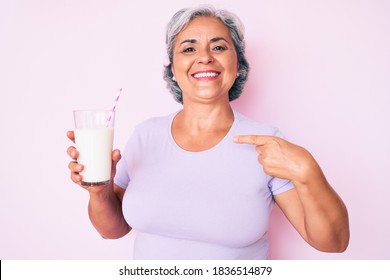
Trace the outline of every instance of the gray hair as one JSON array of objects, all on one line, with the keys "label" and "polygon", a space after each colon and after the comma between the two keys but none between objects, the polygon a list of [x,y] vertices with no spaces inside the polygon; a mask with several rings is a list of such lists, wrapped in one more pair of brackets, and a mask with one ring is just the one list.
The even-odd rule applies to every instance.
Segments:
[{"label": "gray hair", "polygon": [[168,24],[166,32],[166,42],[169,64],[164,67],[164,79],[167,83],[168,88],[177,102],[183,103],[183,99],[182,92],[177,82],[172,79],[173,75],[171,67],[173,62],[173,50],[176,38],[179,32],[185,28],[193,19],[204,16],[209,17],[214,17],[220,19],[229,30],[234,43],[235,50],[236,50],[239,67],[238,70],[238,74],[239,74],[229,92],[229,101],[237,99],[241,94],[249,72],[249,65],[244,54],[245,50],[244,37],[244,26],[238,17],[234,14],[225,10],[218,10],[211,6],[201,6],[193,8],[186,8],[176,12]]}]

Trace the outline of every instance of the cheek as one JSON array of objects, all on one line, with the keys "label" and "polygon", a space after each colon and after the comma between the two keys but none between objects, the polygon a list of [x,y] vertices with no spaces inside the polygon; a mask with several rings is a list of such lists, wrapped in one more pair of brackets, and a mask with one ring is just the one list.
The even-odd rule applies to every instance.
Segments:
[{"label": "cheek", "polygon": [[236,54],[234,52],[229,58],[229,65],[230,63],[229,67],[235,71],[238,69],[238,59]]},{"label": "cheek", "polygon": [[231,57],[227,59],[226,59],[224,63],[226,72],[229,80],[231,80],[232,85],[233,84],[237,77],[238,67],[238,63],[236,57]]},{"label": "cheek", "polygon": [[235,53],[233,53],[229,55],[224,57],[219,60],[221,65],[223,65],[224,68],[226,73],[228,74],[229,78],[234,78],[235,80],[238,69],[238,61],[236,56]]},{"label": "cheek", "polygon": [[173,60],[172,65],[172,69],[176,77],[184,74],[188,72],[192,64],[192,60],[188,59],[189,58],[178,57],[174,57]]}]

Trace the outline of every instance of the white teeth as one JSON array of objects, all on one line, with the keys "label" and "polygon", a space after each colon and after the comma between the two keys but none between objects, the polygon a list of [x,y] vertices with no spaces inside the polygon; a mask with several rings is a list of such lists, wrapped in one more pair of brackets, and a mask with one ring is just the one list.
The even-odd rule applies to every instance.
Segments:
[{"label": "white teeth", "polygon": [[215,77],[219,75],[217,72],[204,72],[200,73],[197,73],[193,76],[196,78],[212,77]]}]

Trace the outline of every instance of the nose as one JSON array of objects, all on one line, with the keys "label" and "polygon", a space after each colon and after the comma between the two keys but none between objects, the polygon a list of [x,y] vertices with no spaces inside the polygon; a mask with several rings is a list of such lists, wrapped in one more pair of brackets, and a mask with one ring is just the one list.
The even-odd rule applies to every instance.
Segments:
[{"label": "nose", "polygon": [[214,57],[212,55],[211,51],[209,49],[205,49],[198,52],[197,63],[208,64],[213,62],[214,61]]}]

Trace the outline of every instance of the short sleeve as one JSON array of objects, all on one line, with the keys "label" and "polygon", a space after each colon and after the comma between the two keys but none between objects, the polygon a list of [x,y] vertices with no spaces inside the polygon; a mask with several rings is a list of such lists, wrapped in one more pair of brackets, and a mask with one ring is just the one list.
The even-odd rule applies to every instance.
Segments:
[{"label": "short sleeve", "polygon": [[136,147],[136,140],[137,128],[136,128],[129,140],[122,154],[121,160],[118,162],[117,167],[116,174],[114,178],[114,183],[120,187],[124,189],[126,189],[130,181],[131,180],[129,175],[130,173],[130,167],[132,160],[133,155],[134,157],[134,150],[136,150],[135,145]]},{"label": "short sleeve", "polygon": [[[294,186],[291,181],[285,179],[277,178],[274,177],[269,180],[268,186],[270,190],[273,195],[277,195],[287,191],[293,188],[294,188]],[[274,136],[284,139],[286,138],[277,128],[276,130],[273,134],[273,136]]]},{"label": "short sleeve", "polygon": [[127,170],[126,158],[123,155],[121,159],[118,163],[117,166],[116,174],[114,178],[114,183],[120,187],[124,189],[126,189],[130,181]]},{"label": "short sleeve", "polygon": [[287,191],[293,188],[294,188],[294,186],[291,181],[284,179],[276,178],[274,177],[269,181],[268,186],[270,190],[273,195],[277,195]]}]

